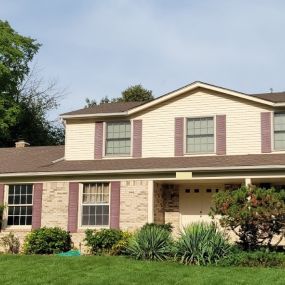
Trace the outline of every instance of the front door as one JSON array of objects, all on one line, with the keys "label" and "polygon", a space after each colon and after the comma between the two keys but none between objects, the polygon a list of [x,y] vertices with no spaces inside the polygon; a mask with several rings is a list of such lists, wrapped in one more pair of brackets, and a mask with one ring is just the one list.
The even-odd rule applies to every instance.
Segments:
[{"label": "front door", "polygon": [[222,185],[210,185],[203,184],[199,185],[180,185],[179,193],[180,219],[180,223],[182,228],[189,224],[195,222],[209,222],[212,220],[209,214],[212,203],[212,195],[217,192],[222,188]]}]

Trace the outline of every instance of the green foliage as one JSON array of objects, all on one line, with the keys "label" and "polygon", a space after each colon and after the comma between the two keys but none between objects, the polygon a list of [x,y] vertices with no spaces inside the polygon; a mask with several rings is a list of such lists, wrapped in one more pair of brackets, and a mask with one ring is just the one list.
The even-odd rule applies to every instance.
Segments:
[{"label": "green foliage", "polygon": [[10,232],[10,233],[2,237],[1,236],[0,243],[4,248],[6,253],[14,254],[18,254],[19,252],[20,247],[20,243],[19,238],[14,235],[14,234]]},{"label": "green foliage", "polygon": [[271,248],[273,238],[278,235],[282,237],[284,236],[285,226],[285,190],[278,191],[274,189],[263,189],[256,187],[242,187],[232,191],[223,191],[214,195],[214,206],[212,210],[212,214],[221,216],[220,222],[223,227],[234,231],[239,238],[239,242],[244,249],[255,249],[261,245],[266,245]]},{"label": "green foliage", "polygon": [[272,252],[260,251],[252,251],[246,252],[248,251],[235,250],[237,251],[234,251],[219,262],[219,265],[224,266],[234,266],[261,267],[281,267],[285,268],[285,254],[283,253]]},{"label": "green foliage", "polygon": [[7,21],[0,21],[0,80],[1,92],[6,92],[10,95],[18,94],[18,87],[23,81],[25,77],[30,71],[29,64],[32,60],[34,56],[38,51],[41,45],[34,40],[34,39],[20,35],[14,30],[12,28]]},{"label": "green foliage", "polygon": [[171,223],[161,224],[151,223],[147,223],[141,228],[144,229],[150,227],[155,227],[163,229],[171,233],[173,229],[173,227]]},{"label": "green foliage", "polygon": [[86,102],[85,108],[93,107],[94,106],[108,103],[123,102],[145,102],[153,100],[154,98],[152,94],[152,91],[145,88],[140,84],[138,85],[130,86],[122,92],[121,97],[114,98],[109,100],[108,96],[103,97],[98,104],[96,100],[87,98],[85,100],[85,104]]},{"label": "green foliage", "polygon": [[152,91],[150,90],[145,89],[141,84],[137,85],[131,86],[122,91],[122,97],[118,99],[118,101],[129,102],[135,102],[133,101],[140,102],[145,102],[154,99],[153,94],[152,96]]},{"label": "green foliage", "polygon": [[57,227],[51,228],[44,227],[39,229],[34,230],[25,238],[24,249],[25,254],[51,254],[69,251],[71,248],[71,238],[70,233],[62,229]]},{"label": "green foliage", "polygon": [[8,22],[0,20],[0,137],[11,137],[9,129],[17,124],[21,110],[18,101],[19,91],[19,87],[24,80],[25,76],[27,76],[29,72],[29,63],[37,52],[40,46],[35,40],[28,37],[25,37],[20,35],[12,29]]},{"label": "green foliage", "polygon": [[122,231],[115,229],[111,229],[93,230],[87,229],[85,232],[85,239],[86,245],[90,250],[91,253],[96,255],[107,254],[115,254],[116,251],[120,251],[118,243],[123,239],[126,238],[123,233]]},{"label": "green foliage", "polygon": [[122,232],[122,235],[120,240],[112,246],[110,253],[110,255],[125,255],[127,252],[127,248],[129,244],[131,237],[132,239],[132,234],[128,232]]},{"label": "green foliage", "polygon": [[171,233],[169,231],[157,226],[145,226],[135,234],[131,240],[127,249],[128,254],[136,259],[149,260],[165,260],[169,258],[172,254],[173,244],[171,237]]},{"label": "green foliage", "polygon": [[3,218],[3,214],[6,207],[4,204],[0,204],[0,232],[2,228]]},{"label": "green foliage", "polygon": [[9,146],[14,146],[15,141],[19,139],[24,139],[32,145],[48,145],[61,144],[64,138],[63,127],[55,124],[47,119],[47,111],[56,108],[60,92],[55,89],[55,83],[51,82],[47,84],[43,84],[42,79],[37,78],[34,73],[34,70],[30,70],[29,65],[40,48],[40,44],[34,39],[20,35],[6,22],[0,20],[0,147]]},{"label": "green foliage", "polygon": [[188,226],[180,233],[180,237],[176,243],[175,250],[175,259],[185,264],[194,264],[199,265],[216,264],[220,259],[229,254],[231,247],[226,236],[218,230],[215,224],[195,223]]}]

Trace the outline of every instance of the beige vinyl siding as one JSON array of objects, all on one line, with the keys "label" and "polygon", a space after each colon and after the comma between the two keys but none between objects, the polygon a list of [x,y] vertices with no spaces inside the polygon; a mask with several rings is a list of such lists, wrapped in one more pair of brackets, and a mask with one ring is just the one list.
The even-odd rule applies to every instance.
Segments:
[{"label": "beige vinyl siding", "polygon": [[222,114],[226,114],[227,130],[227,155],[242,154],[252,154],[261,152],[260,113],[269,109],[260,104],[247,101],[216,93],[208,93],[203,90],[189,93],[150,109],[139,115],[136,119],[143,119],[142,157],[168,157],[174,155],[174,117],[207,117]]},{"label": "beige vinyl siding", "polygon": [[94,159],[94,151],[95,129],[95,122],[88,122],[76,121],[74,122],[67,122],[66,125],[65,153],[65,160],[90,160]]}]

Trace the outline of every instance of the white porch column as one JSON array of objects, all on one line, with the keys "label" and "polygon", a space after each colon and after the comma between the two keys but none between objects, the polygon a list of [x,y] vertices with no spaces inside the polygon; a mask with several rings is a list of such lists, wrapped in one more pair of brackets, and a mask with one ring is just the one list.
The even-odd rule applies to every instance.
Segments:
[{"label": "white porch column", "polygon": [[245,178],[245,186],[247,187],[251,185],[252,183],[251,178]]},{"label": "white porch column", "polygon": [[148,183],[148,223],[153,223],[154,221],[154,182],[153,180],[149,180]]}]

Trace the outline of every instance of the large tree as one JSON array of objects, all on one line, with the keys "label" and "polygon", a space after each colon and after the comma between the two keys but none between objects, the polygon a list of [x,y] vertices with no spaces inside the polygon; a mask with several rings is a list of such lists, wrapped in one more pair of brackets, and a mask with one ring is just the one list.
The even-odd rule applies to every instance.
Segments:
[{"label": "large tree", "polygon": [[[99,105],[102,104],[114,102],[144,102],[149,101],[154,99],[153,94],[152,96],[152,91],[145,88],[140,84],[136,85],[134,85],[129,87],[123,91],[121,93],[121,97],[110,99],[106,96],[101,99],[99,103]],[[97,101],[95,99],[91,99],[87,98],[85,107],[91,107],[97,105],[98,105]]]},{"label": "large tree", "polygon": [[57,106],[58,92],[55,92],[56,87],[54,83],[45,84],[31,71],[30,66],[32,60],[40,48],[40,44],[34,39],[20,35],[10,26],[8,22],[0,20],[0,146],[12,146],[17,139],[22,138],[34,145],[45,145],[62,143],[63,133],[62,128],[47,120],[47,112]]}]

